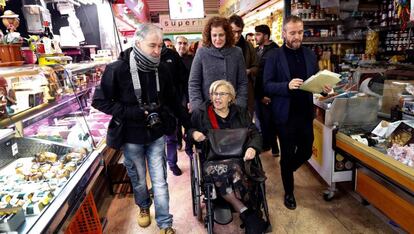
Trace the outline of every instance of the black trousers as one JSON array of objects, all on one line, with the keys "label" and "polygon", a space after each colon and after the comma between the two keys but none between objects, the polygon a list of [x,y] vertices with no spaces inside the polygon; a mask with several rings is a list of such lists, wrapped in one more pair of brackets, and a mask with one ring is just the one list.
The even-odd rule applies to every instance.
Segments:
[{"label": "black trousers", "polygon": [[256,99],[256,115],[259,120],[260,124],[261,131],[263,139],[263,149],[272,149],[272,153],[279,153],[279,148],[277,142],[277,136],[276,127],[273,120],[273,113],[270,105],[266,105],[262,103],[259,99]]},{"label": "black trousers", "polygon": [[294,188],[294,172],[304,163],[309,160],[312,154],[312,146],[314,138],[313,131],[313,127],[312,120],[305,120],[291,120],[284,124],[277,124],[277,127],[280,144],[281,152],[281,157],[280,161],[281,169],[281,173],[285,194],[293,194]]}]

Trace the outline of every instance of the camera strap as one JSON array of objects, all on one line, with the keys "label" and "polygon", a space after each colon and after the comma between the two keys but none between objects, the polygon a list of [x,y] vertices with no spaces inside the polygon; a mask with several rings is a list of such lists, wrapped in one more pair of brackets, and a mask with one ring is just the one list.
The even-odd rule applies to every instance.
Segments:
[{"label": "camera strap", "polygon": [[[134,90],[135,95],[137,98],[139,106],[140,105],[142,105],[142,101],[141,94],[142,96],[141,84],[140,84],[138,68],[134,56],[130,55],[129,63],[130,67],[130,71],[132,79]],[[158,92],[160,92],[159,78],[158,73],[158,69],[157,69],[155,70],[154,70],[156,78],[156,81],[157,95],[158,97]]]}]

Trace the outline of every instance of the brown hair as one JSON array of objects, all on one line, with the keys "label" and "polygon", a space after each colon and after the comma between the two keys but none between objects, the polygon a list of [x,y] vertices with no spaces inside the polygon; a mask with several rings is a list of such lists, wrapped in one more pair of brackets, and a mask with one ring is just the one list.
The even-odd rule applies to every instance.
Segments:
[{"label": "brown hair", "polygon": [[290,23],[291,22],[295,23],[300,22],[303,24],[303,20],[299,17],[295,15],[290,15],[286,17],[283,22],[283,31],[285,31],[285,28],[286,24]]},{"label": "brown hair", "polygon": [[211,35],[211,28],[214,27],[222,27],[225,32],[226,40],[224,47],[232,47],[234,43],[234,38],[232,30],[229,22],[226,18],[217,16],[210,18],[204,28],[203,33],[203,46],[207,47],[211,47],[212,46]]}]

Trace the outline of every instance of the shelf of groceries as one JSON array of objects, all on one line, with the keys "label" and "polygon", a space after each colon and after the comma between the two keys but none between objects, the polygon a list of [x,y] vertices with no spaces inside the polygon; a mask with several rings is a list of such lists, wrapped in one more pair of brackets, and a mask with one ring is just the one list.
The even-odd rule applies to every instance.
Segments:
[{"label": "shelf of groceries", "polygon": [[73,64],[50,67],[26,66],[8,69],[4,68],[0,69],[0,75],[4,82],[2,89],[6,91],[2,93],[0,109],[0,140],[1,144],[0,165],[0,232],[15,231],[22,233],[41,233],[60,229],[73,215],[80,205],[83,199],[91,190],[94,183],[103,168],[101,161],[106,149],[104,138],[110,117],[93,109],[90,105],[93,92],[100,79],[105,63],[88,63],[84,64]]}]

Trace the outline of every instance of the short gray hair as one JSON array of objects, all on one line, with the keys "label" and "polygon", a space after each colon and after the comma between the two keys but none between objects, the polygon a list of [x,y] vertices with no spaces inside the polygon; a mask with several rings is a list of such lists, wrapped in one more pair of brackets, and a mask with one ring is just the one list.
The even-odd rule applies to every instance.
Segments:
[{"label": "short gray hair", "polygon": [[186,40],[188,43],[188,39],[184,36],[180,36],[182,35],[178,36],[175,38],[175,42],[176,41],[180,38]]},{"label": "short gray hair", "polygon": [[138,25],[138,26],[134,34],[134,43],[142,41],[148,34],[153,33],[159,34],[160,38],[164,37],[163,36],[163,34],[162,29],[155,25],[150,23],[145,23]]},{"label": "short gray hair", "polygon": [[231,102],[229,103],[234,103],[234,102],[236,98],[236,93],[234,87],[229,81],[223,80],[216,80],[210,85],[209,90],[210,95],[214,92],[221,86],[222,86],[226,87],[229,92],[230,98],[231,96]]}]

